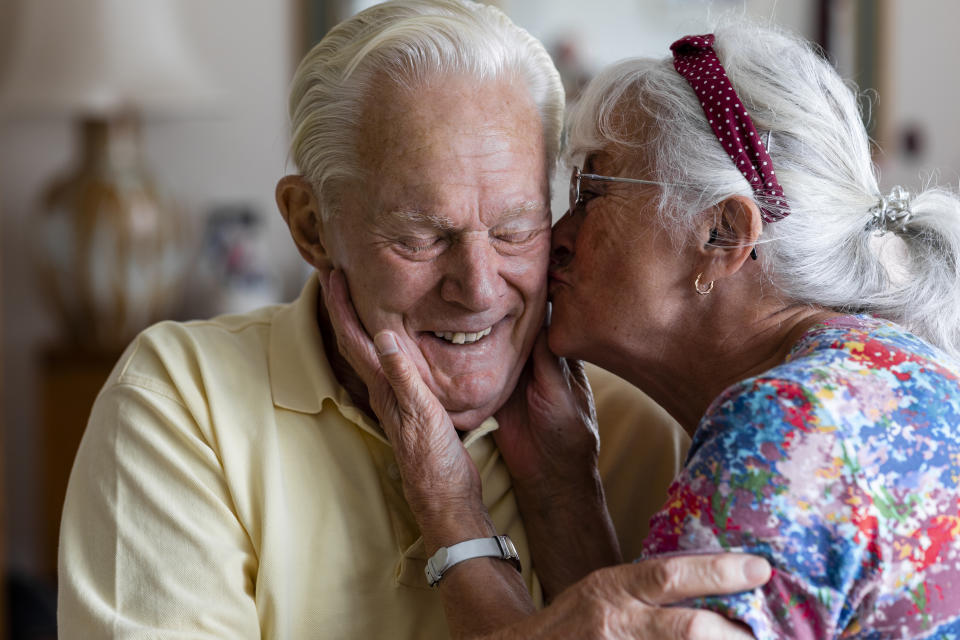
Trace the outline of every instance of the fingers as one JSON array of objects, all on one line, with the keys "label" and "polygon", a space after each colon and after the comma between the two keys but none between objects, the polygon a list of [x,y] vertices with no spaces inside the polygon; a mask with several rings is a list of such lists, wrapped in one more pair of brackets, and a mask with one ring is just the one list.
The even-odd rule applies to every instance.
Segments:
[{"label": "fingers", "polygon": [[433,404],[439,405],[439,402],[427,388],[413,364],[404,352],[400,349],[395,336],[392,331],[380,331],[374,338],[380,366],[395,395],[400,412],[410,417],[418,418]]},{"label": "fingers", "polygon": [[566,388],[572,388],[581,396],[585,394],[592,397],[590,391],[590,387],[582,361],[573,359],[560,358],[549,349],[546,329],[542,329],[538,336],[532,351],[532,357],[535,378],[554,386],[561,385]]},{"label": "fingers", "polygon": [[550,421],[554,422],[574,419],[585,425],[596,434],[596,412],[592,392],[581,361],[560,358],[550,351],[547,341],[547,333],[544,329],[539,335],[532,352],[533,370],[533,383],[528,394],[528,402],[533,409],[533,413],[551,417]]},{"label": "fingers", "polygon": [[676,608],[674,609],[652,609],[644,613],[652,617],[651,624],[646,625],[651,629],[641,637],[657,638],[659,640],[755,640],[755,636],[743,625],[711,611]]},{"label": "fingers", "polygon": [[541,329],[538,335],[532,351],[533,373],[535,378],[545,381],[550,384],[565,384],[565,379],[564,372],[561,366],[562,360],[550,351],[548,344],[547,333],[547,329]]},{"label": "fingers", "polygon": [[[657,590],[648,585],[647,570],[658,563],[650,563],[645,570],[640,563],[609,568],[594,572],[565,592],[544,612],[549,612],[551,607],[562,614],[567,607],[574,611],[568,623],[585,623],[592,633],[588,637],[605,638],[637,638],[663,640],[747,640],[754,637],[748,626],[709,610],[652,605],[631,591],[636,589],[638,579],[651,590]],[[727,590],[723,589],[714,588],[715,592]],[[579,633],[569,637],[580,637]]]},{"label": "fingers", "polygon": [[670,604],[696,597],[741,592],[764,584],[770,579],[771,567],[764,558],[743,554],[727,553],[654,558],[630,565],[623,565],[613,569],[628,571],[632,574],[626,578],[627,589],[637,598],[649,604],[658,605]]},{"label": "fingers", "polygon": [[326,286],[322,287],[324,303],[337,338],[339,350],[368,386],[372,385],[379,367],[379,360],[373,344],[362,326],[351,301],[343,273],[339,270],[333,270],[326,278]]},{"label": "fingers", "polygon": [[[675,615],[665,617],[665,632],[656,635],[657,638],[682,638],[692,640],[755,640],[755,637],[746,625],[732,621],[717,613],[693,609],[670,609]],[[659,609],[663,612],[669,610]]]},{"label": "fingers", "polygon": [[558,406],[569,407],[571,385],[570,374],[565,361],[551,352],[547,342],[547,333],[544,328],[538,335],[531,354],[532,368],[532,379],[528,394],[528,401],[535,407],[549,414],[555,411]]}]

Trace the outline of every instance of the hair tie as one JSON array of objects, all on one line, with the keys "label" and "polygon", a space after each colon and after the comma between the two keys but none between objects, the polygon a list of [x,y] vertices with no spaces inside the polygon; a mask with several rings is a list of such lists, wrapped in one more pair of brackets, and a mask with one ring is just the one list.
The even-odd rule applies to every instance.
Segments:
[{"label": "hair tie", "polygon": [[902,233],[906,231],[906,227],[913,214],[910,206],[912,194],[897,184],[887,196],[880,196],[878,203],[871,207],[870,211],[872,215],[871,219],[867,224],[866,229],[874,231],[875,235],[882,237],[889,231]]},{"label": "hair tie", "polygon": [[768,223],[777,221],[789,215],[790,211],[782,189],[777,181],[770,156],[763,144],[751,118],[737,95],[712,46],[715,39],[713,34],[694,36],[687,36],[676,41],[670,47],[674,57],[674,66],[678,73],[685,78],[693,89],[714,132],[724,149],[750,185],[758,202],[763,220]]}]

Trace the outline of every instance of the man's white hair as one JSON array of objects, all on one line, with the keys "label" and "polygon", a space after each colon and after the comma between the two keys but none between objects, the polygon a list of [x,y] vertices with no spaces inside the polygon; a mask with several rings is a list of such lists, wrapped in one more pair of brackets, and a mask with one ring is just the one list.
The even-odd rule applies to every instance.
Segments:
[{"label": "man's white hair", "polygon": [[519,79],[528,89],[541,117],[548,168],[555,168],[563,117],[564,95],[560,77],[544,46],[494,7],[461,0],[393,0],[368,8],[333,28],[302,60],[292,82],[289,104],[292,131],[291,154],[299,170],[311,183],[325,219],[337,211],[330,186],[343,179],[367,179],[357,159],[357,143],[364,103],[375,81],[384,78],[400,87],[414,87],[426,80],[443,75],[469,75],[480,83],[505,79]]},{"label": "man's white hair", "polygon": [[[894,320],[953,354],[960,357],[960,200],[955,193],[935,188],[925,189],[911,199],[912,217],[903,229],[878,237],[871,227],[872,211],[882,197],[856,95],[826,60],[801,39],[773,29],[741,22],[717,26],[715,49],[733,85],[764,141],[768,140],[773,164],[792,213],[786,219],[764,225],[759,251],[764,276],[786,300],[819,305],[842,312],[864,312]],[[662,187],[659,205],[660,221],[678,242],[689,241],[698,215],[731,195],[753,196],[752,190],[713,134],[695,94],[669,58],[626,60],[606,70],[591,83],[571,113],[567,156],[574,159],[611,145],[646,159],[659,181],[689,185]]]}]

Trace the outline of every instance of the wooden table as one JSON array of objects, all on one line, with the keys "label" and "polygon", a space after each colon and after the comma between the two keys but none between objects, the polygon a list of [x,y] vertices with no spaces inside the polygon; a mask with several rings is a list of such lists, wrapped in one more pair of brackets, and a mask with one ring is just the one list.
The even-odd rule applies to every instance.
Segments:
[{"label": "wooden table", "polygon": [[39,471],[42,505],[42,570],[48,577],[56,577],[57,553],[60,521],[69,474],[95,398],[121,354],[93,352],[71,347],[54,347],[41,350],[38,359],[38,396],[40,404],[40,444],[41,458]]}]

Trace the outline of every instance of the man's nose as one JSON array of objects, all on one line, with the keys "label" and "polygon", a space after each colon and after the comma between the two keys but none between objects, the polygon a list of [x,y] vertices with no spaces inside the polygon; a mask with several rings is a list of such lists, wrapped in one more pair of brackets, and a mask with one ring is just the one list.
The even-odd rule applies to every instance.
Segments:
[{"label": "man's nose", "polygon": [[550,266],[553,267],[563,267],[567,265],[573,257],[574,253],[574,243],[579,226],[573,219],[575,215],[568,211],[555,225],[552,232]]},{"label": "man's nose", "polygon": [[449,260],[441,286],[441,295],[444,300],[457,303],[472,311],[482,311],[490,308],[496,299],[500,279],[500,257],[487,237],[463,239],[459,242],[449,256]]}]

